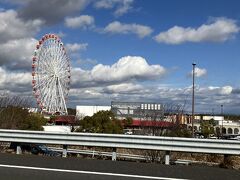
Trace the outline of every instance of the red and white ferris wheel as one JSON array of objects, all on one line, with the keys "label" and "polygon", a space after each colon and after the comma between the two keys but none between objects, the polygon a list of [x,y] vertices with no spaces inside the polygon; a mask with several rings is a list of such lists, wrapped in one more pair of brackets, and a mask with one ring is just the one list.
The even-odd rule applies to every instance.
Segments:
[{"label": "red and white ferris wheel", "polygon": [[54,114],[67,115],[66,100],[69,92],[70,84],[70,76],[71,78],[70,69],[70,60],[67,55],[63,44],[58,36],[54,34],[45,34],[39,41],[36,46],[32,60],[32,81],[33,93],[38,105],[43,113]]}]

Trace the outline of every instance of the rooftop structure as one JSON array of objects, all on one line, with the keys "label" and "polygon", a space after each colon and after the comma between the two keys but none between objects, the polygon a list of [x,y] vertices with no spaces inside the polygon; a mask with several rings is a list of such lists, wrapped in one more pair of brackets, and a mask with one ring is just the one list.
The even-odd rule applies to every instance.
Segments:
[{"label": "rooftop structure", "polygon": [[161,104],[157,103],[131,102],[122,102],[112,101],[111,104],[111,109],[118,119],[125,119],[126,117],[130,117],[134,119],[143,120],[162,120],[162,117],[164,112]]}]

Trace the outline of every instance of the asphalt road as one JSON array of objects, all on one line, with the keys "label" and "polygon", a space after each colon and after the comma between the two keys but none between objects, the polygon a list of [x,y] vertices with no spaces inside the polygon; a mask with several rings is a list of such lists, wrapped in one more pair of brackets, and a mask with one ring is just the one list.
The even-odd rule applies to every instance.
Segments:
[{"label": "asphalt road", "polygon": [[178,180],[182,179],[211,180],[240,180],[240,171],[235,170],[223,169],[214,167],[198,166],[184,166],[174,165],[168,166],[159,164],[145,163],[118,161],[114,162],[109,160],[94,160],[75,158],[48,157],[44,156],[25,155],[4,154],[0,154],[0,179],[7,180],[30,180],[28,179],[37,180],[86,180],[84,179],[93,180],[111,180],[115,179],[118,180],[149,179],[159,179]]}]

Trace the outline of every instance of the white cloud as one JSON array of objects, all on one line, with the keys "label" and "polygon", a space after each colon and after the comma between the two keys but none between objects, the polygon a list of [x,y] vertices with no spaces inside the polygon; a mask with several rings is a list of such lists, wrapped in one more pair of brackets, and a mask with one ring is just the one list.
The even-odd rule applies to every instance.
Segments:
[{"label": "white cloud", "polygon": [[24,69],[31,66],[31,57],[33,53],[37,40],[31,37],[40,31],[41,27],[44,23],[43,21],[38,19],[28,20],[24,20],[20,18],[18,12],[14,10],[8,10],[0,12],[0,66],[4,66],[10,69]]},{"label": "white cloud", "polygon": [[24,73],[26,72],[23,72],[9,71],[1,67],[0,68],[0,74],[1,72],[0,81],[0,88],[6,90],[14,91],[18,91],[18,89],[23,88],[26,90],[30,92],[31,90],[32,89],[28,89],[31,85],[31,81],[32,77],[30,72]]},{"label": "white cloud", "polygon": [[0,75],[1,73],[0,80],[0,85],[1,85],[5,82],[7,75],[5,72],[5,71],[1,66],[0,69]]},{"label": "white cloud", "polygon": [[230,86],[225,86],[221,88],[220,93],[220,94],[227,95],[231,94],[233,90],[234,89]]},{"label": "white cloud", "polygon": [[76,61],[80,66],[92,65],[96,65],[97,64],[97,60],[88,58],[84,59],[80,58]]},{"label": "white cloud", "polygon": [[133,81],[140,81],[153,79],[157,79],[163,77],[166,73],[166,69],[163,67],[159,65],[149,65],[145,59],[141,57],[137,56],[127,56],[120,58],[116,63],[110,66],[109,65],[105,65],[99,64],[95,66],[90,70],[83,70],[80,68],[74,68],[72,72],[72,81],[74,86],[79,86],[86,87],[97,86],[105,84],[114,84],[122,82]]},{"label": "white cloud", "polygon": [[196,88],[199,93],[202,94],[211,95],[209,94],[214,95],[226,95],[226,96],[231,94],[233,90],[233,87],[227,85],[225,86],[220,87],[218,86],[211,86],[205,87],[199,88],[201,87]]},{"label": "white cloud", "polygon": [[33,38],[22,38],[24,39],[20,39],[10,40],[5,43],[1,44],[0,43],[1,48],[0,49],[0,65],[3,65],[9,68],[13,68],[18,69],[29,67],[31,66],[31,60],[35,47],[37,40]]},{"label": "white cloud", "polygon": [[105,27],[103,31],[106,33],[119,34],[136,34],[138,37],[143,38],[150,35],[153,31],[149,26],[146,26],[133,23],[134,24],[127,24],[121,23],[117,21],[113,21],[115,22],[112,22]]},{"label": "white cloud", "polygon": [[38,19],[25,21],[19,18],[17,12],[13,10],[6,10],[8,11],[4,11],[0,12],[0,42],[5,42],[9,40],[15,39],[22,38],[30,37],[35,34],[40,30],[41,24],[42,26],[44,22],[43,21]]},{"label": "white cloud", "polygon": [[128,94],[132,93],[130,94],[134,93],[138,93],[139,91],[143,91],[144,89],[142,85],[130,83],[124,83],[120,84],[112,85],[106,87],[104,91],[107,93],[130,93]]},{"label": "white cloud", "polygon": [[72,1],[66,0],[50,0],[52,1],[46,0],[42,0],[40,3],[39,0],[25,0],[23,6],[19,10],[20,17],[27,20],[32,19],[41,19],[45,21],[47,25],[50,25],[55,24],[62,21],[66,16],[70,16],[73,14],[81,12],[91,1],[87,0],[76,0]]},{"label": "white cloud", "polygon": [[100,98],[104,98],[104,94],[101,92],[101,88],[89,88],[89,86],[86,90],[86,88],[72,88],[70,89],[70,93],[69,93],[72,98],[72,101],[77,101],[77,104],[80,100],[82,102],[85,98],[88,102],[90,100],[94,100],[95,103],[96,99],[103,100]]},{"label": "white cloud", "polygon": [[96,1],[94,5],[96,8],[101,9],[109,9],[113,8],[114,4],[114,1],[112,0],[98,0],[100,1]]},{"label": "white cloud", "polygon": [[91,76],[96,80],[103,81],[121,81],[131,79],[151,79],[159,77],[162,77],[166,72],[166,71],[162,66],[158,65],[149,65],[145,59],[141,57],[137,56],[126,56],[121,58],[120,58],[117,63],[116,63],[111,66],[99,64],[95,66],[94,67],[91,72]]},{"label": "white cloud", "polygon": [[129,12],[132,8],[131,4],[133,3],[133,0],[123,0],[122,5],[117,8],[114,13],[115,16],[120,16]]},{"label": "white cloud", "polygon": [[72,43],[74,44],[69,43],[67,44],[66,45],[66,49],[71,52],[77,52],[81,50],[86,50],[88,45],[88,43]]},{"label": "white cloud", "polygon": [[[190,87],[174,88],[176,87],[162,87],[161,84],[154,84],[150,85],[142,84],[138,82],[119,82],[121,83],[106,85],[102,82],[101,86],[84,88],[74,89],[74,95],[73,99],[79,104],[78,102],[88,102],[88,104],[95,104],[96,102],[102,104],[110,104],[111,101],[124,101],[159,102],[164,104],[179,105],[186,111],[191,111],[191,96],[192,88]],[[225,109],[230,108],[228,109],[239,107],[239,102],[236,100],[239,99],[239,93],[231,93],[234,89],[230,86],[214,87],[213,86],[205,87],[196,86],[195,95],[195,111],[198,113],[212,113],[212,109],[215,108],[215,113],[220,112],[220,105],[223,104],[225,105]]]},{"label": "white cloud", "polygon": [[161,43],[172,44],[179,44],[187,42],[223,42],[231,38],[237,33],[239,32],[239,28],[234,20],[225,18],[216,18],[212,23],[208,24],[204,24],[197,28],[188,27],[186,28],[178,26],[175,26],[164,32],[161,32],[156,36],[154,38],[157,42]]},{"label": "white cloud", "polygon": [[85,15],[80,15],[82,16],[74,17],[69,17],[65,18],[65,26],[72,28],[80,28],[85,29],[94,27],[94,18],[93,16]]},{"label": "white cloud", "polygon": [[[196,67],[195,70],[195,76],[197,77],[201,77],[207,75],[207,70],[203,68],[200,68]],[[192,77],[193,71],[189,74],[191,74]]]},{"label": "white cloud", "polygon": [[58,31],[60,32],[55,33],[58,37],[62,38],[66,36],[66,34],[61,31]]},{"label": "white cloud", "polygon": [[96,1],[94,5],[97,9],[110,9],[115,8],[114,15],[116,16],[120,16],[127,13],[133,8],[132,5],[134,1],[135,0],[98,0],[100,1]]}]

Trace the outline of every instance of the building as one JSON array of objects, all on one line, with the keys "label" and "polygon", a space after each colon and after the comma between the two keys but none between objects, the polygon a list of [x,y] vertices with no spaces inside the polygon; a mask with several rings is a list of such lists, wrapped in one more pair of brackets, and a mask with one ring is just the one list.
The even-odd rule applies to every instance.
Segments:
[{"label": "building", "polygon": [[135,127],[169,127],[173,124],[172,119],[164,116],[164,109],[162,105],[162,104],[157,103],[139,102],[126,102],[112,101],[111,104],[111,110],[115,115],[117,119],[122,120],[127,119],[125,118],[131,117],[132,119],[132,124],[128,126]]},{"label": "building", "polygon": [[98,105],[93,106],[89,106],[79,105],[80,106],[76,106],[76,116],[80,119],[84,118],[86,116],[91,116],[95,113],[97,113],[97,112],[102,110],[106,111],[107,110],[111,110],[111,106],[96,106]]},{"label": "building", "polygon": [[111,109],[118,119],[125,119],[126,117],[130,117],[134,119],[151,120],[160,120],[163,114],[163,109],[161,104],[156,103],[152,103],[134,102],[122,102],[112,101],[111,104]]},{"label": "building", "polygon": [[[201,115],[196,115],[194,118],[194,128],[196,132],[201,132],[201,121],[208,121],[212,119],[215,121],[216,125],[214,128],[215,133],[219,135],[223,134],[225,136],[235,135],[239,135],[240,133],[240,121],[225,120],[224,117],[225,116],[219,116]],[[190,130],[192,127],[191,121],[186,121],[188,122],[187,125]],[[222,133],[221,131],[222,128]]]}]

